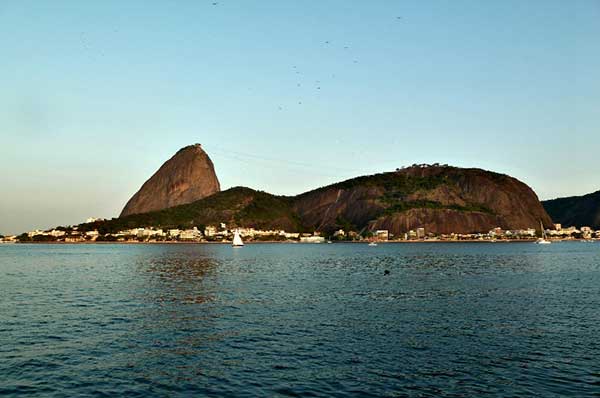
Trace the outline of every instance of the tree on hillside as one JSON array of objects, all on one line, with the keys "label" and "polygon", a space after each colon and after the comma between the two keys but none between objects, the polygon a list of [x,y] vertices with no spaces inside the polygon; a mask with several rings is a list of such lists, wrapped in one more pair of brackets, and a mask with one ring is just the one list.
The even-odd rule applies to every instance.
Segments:
[{"label": "tree on hillside", "polygon": [[27,242],[31,241],[31,239],[28,235],[27,233],[23,233],[17,237],[17,240],[20,242]]}]

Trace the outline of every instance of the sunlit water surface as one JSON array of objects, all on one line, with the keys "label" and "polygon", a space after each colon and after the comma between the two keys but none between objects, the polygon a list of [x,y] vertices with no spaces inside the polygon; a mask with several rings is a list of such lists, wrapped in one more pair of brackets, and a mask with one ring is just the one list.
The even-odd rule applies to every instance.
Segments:
[{"label": "sunlit water surface", "polygon": [[369,247],[365,244],[302,245],[298,244],[256,244],[237,249],[221,245],[0,245],[0,396],[150,396],[404,396],[408,397],[447,396],[599,396],[600,384],[600,243],[573,242],[541,246],[530,244],[391,244]]}]

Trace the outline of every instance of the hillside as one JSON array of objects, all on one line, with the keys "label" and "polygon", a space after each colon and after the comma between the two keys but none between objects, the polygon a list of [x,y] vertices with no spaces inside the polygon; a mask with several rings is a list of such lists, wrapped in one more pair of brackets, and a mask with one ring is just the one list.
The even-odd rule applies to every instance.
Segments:
[{"label": "hillside", "polygon": [[121,229],[145,226],[154,226],[163,228],[200,226],[224,222],[231,226],[240,226],[267,229],[284,229],[288,231],[308,231],[319,230],[328,233],[340,228],[359,231],[381,229],[388,229],[391,233],[398,234],[420,227],[436,234],[486,232],[497,226],[506,229],[538,228],[541,220],[547,228],[552,228],[552,220],[545,211],[534,192],[525,184],[509,176],[478,169],[466,169],[447,166],[415,166],[391,172],[359,177],[310,191],[294,197],[277,196],[247,188],[239,187],[220,192],[195,202],[158,211],[131,215],[104,222],[84,225],[85,229],[96,228],[106,232],[115,232]]},{"label": "hillside", "polygon": [[552,221],[543,208],[533,190],[523,183],[509,176],[478,169],[437,166],[415,166],[391,172],[355,178],[302,194],[295,198],[294,207],[304,225],[326,230],[330,230],[343,225],[350,225],[357,229],[386,229],[396,234],[423,226],[429,233],[461,233],[486,232],[497,226],[507,229],[535,228],[542,221],[545,227],[552,227]]},{"label": "hillside", "polygon": [[243,187],[235,187],[215,194],[192,203],[152,212],[130,215],[110,220],[80,225],[83,230],[97,229],[104,233],[113,233],[123,229],[150,226],[165,228],[190,228],[194,226],[213,225],[223,222],[232,225],[252,227],[259,229],[273,229],[277,228],[292,231],[301,229],[301,225],[292,208],[292,199],[288,197],[277,196]]},{"label": "hillside", "polygon": [[562,224],[564,226],[588,226],[596,229],[600,229],[600,191],[585,195],[561,198],[542,202],[544,207],[554,222]]}]

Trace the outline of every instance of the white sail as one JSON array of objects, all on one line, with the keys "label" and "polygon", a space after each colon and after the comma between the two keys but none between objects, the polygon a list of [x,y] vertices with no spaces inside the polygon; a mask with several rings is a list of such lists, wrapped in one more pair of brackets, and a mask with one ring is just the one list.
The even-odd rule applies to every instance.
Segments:
[{"label": "white sail", "polygon": [[243,246],[244,244],[238,231],[237,229],[234,234],[233,243],[232,241],[232,246]]},{"label": "white sail", "polygon": [[550,244],[551,242],[551,241],[547,239],[547,237],[542,221],[540,220],[541,231],[542,233],[542,237],[537,240],[536,243],[539,244]]},{"label": "white sail", "polygon": [[540,221],[541,228],[542,234],[542,238],[545,240],[547,238],[544,227],[542,221]]}]

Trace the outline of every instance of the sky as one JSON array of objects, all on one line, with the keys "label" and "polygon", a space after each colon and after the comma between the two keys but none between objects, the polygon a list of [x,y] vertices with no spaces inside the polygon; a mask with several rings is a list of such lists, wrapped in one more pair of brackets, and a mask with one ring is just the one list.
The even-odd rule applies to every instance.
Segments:
[{"label": "sky", "polygon": [[355,176],[385,171],[416,163],[444,163],[464,167],[478,167],[511,175],[530,185],[541,199],[583,194],[600,190],[600,0],[552,1],[372,1],[320,0],[299,2],[290,0],[104,1],[100,2],[1,0],[0,9],[0,235],[82,222],[89,217],[115,218],[140,185],[181,147],[200,142],[214,163],[222,188],[242,185],[278,194],[294,194]]}]

